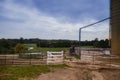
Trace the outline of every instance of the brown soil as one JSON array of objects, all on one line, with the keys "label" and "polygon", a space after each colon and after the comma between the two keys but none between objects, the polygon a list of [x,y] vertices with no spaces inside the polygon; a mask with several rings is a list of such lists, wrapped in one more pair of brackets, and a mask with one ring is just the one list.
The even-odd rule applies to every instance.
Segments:
[{"label": "brown soil", "polygon": [[[70,60],[66,60],[65,63],[66,64],[70,66],[62,69],[57,69],[52,72],[44,74],[41,75],[34,79],[35,80],[120,80],[120,59],[118,60],[116,60],[117,58],[113,56],[106,56],[98,55],[98,52],[96,55],[95,53],[93,57],[93,55],[88,55],[88,54],[84,56],[83,55],[81,61],[79,60],[73,59],[69,61]],[[97,59],[99,58],[100,60]],[[117,65],[116,63],[117,61]],[[116,61],[113,61],[114,60]]]},{"label": "brown soil", "polygon": [[33,80],[120,80],[120,68],[112,67],[105,65],[104,66],[98,65],[87,64],[87,63],[85,64],[76,62],[72,62],[68,63],[67,61],[67,64],[71,67],[69,67],[62,69],[57,69],[52,72],[44,74],[43,74],[39,76],[35,79]]}]

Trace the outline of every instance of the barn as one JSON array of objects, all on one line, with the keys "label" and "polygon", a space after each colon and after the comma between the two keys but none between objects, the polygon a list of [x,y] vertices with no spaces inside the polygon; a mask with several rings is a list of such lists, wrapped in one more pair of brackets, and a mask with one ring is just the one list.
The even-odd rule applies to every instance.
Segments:
[{"label": "barn", "polygon": [[111,49],[113,54],[116,54],[120,56],[120,0],[110,0],[110,12],[111,20],[110,18],[111,30]]}]

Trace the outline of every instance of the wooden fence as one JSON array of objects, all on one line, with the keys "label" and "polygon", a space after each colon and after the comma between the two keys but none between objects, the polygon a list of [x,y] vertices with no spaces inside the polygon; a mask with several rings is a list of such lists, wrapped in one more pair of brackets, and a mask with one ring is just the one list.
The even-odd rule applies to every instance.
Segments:
[{"label": "wooden fence", "polygon": [[47,51],[47,64],[63,64],[63,51],[59,52],[51,52]]}]

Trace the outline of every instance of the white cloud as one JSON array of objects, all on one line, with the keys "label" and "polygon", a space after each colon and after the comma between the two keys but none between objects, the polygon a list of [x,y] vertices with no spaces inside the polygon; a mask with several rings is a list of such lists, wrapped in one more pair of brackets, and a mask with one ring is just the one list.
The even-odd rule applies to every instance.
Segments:
[{"label": "white cloud", "polygon": [[[9,38],[17,38],[21,37],[30,38],[34,38],[51,39],[69,39],[78,40],[78,32],[79,28],[87,24],[94,22],[98,21],[97,20],[90,18],[86,18],[82,21],[78,23],[68,23],[67,21],[65,22],[58,22],[60,21],[56,19],[58,18],[52,17],[41,11],[36,8],[32,5],[32,7],[23,5],[21,4],[15,3],[14,0],[6,0],[1,6],[3,10],[0,14],[0,15],[5,17],[11,20],[12,21],[0,21],[1,31],[0,29],[1,39],[2,37]],[[88,28],[84,30],[90,32],[90,33],[98,31],[103,31],[107,29],[107,22],[101,25],[103,26],[101,28],[100,24],[98,28],[97,31],[95,27]],[[85,39],[90,39],[88,35],[84,35],[86,36]],[[33,2],[29,1],[29,4],[33,4],[31,3]],[[94,36],[94,34],[91,35]]]}]

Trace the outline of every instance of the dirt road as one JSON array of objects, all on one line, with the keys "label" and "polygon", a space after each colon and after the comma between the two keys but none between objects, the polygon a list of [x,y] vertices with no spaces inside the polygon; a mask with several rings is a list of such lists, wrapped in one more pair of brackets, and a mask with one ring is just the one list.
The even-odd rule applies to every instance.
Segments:
[{"label": "dirt road", "polygon": [[[72,59],[72,61],[65,61],[65,64],[69,65],[71,67],[67,67],[63,69],[58,69],[52,72],[44,74],[41,75],[34,79],[37,80],[120,80],[120,64],[115,64],[117,63],[115,62],[119,60],[117,60],[115,56],[115,59],[113,55],[113,58],[112,56],[108,57],[110,56],[101,56],[101,54],[95,53],[94,52],[94,56],[92,55],[87,54],[82,56],[82,60],[78,60]],[[111,60],[112,58],[112,62],[111,64]],[[99,58],[100,60],[100,61],[98,60]],[[86,61],[88,62],[83,62]],[[120,62],[117,62],[118,63]]]},{"label": "dirt road", "polygon": [[62,69],[58,69],[52,72],[45,74],[43,74],[37,77],[35,80],[120,80],[120,69],[118,68],[112,67],[112,68],[108,66],[93,65],[87,64],[86,64],[70,63],[70,67],[69,67]]}]

